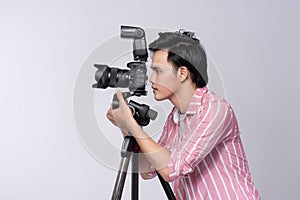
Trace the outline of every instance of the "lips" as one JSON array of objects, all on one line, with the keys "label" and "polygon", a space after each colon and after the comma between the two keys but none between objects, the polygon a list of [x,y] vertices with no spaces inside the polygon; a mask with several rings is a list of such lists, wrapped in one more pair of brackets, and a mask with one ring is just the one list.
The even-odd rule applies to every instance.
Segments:
[{"label": "lips", "polygon": [[156,92],[158,89],[157,88],[152,86],[153,92]]},{"label": "lips", "polygon": [[157,88],[153,86],[151,87],[153,90],[157,90]]}]

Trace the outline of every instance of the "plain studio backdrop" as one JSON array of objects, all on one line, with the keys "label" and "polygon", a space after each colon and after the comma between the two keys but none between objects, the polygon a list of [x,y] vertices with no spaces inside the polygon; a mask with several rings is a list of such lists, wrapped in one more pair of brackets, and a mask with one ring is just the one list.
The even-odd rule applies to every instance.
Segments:
[{"label": "plain studio backdrop", "polygon": [[[74,94],[82,85],[80,81],[88,80],[88,87],[93,83],[93,62],[87,70],[88,61],[106,62],[105,58],[94,58],[92,54],[100,46],[119,34],[120,24],[133,25],[149,28],[176,30],[183,28],[194,31],[201,40],[223,79],[226,97],[233,107],[238,118],[244,144],[254,181],[263,199],[277,200],[286,199],[300,199],[299,185],[300,177],[300,150],[299,107],[300,97],[299,78],[300,26],[300,4],[297,0],[279,1],[182,1],[98,1],[94,0],[42,1],[8,1],[0,0],[0,88],[1,93],[0,160],[0,199],[7,200],[53,200],[87,200],[110,199],[117,171],[98,156],[104,155],[105,159],[114,155],[109,149],[98,152],[84,142],[84,136],[95,122],[107,138],[102,141],[111,141],[116,148],[120,146],[122,141],[120,133],[105,120],[105,114],[112,96],[113,89],[95,91],[86,86],[86,91],[93,95],[93,99],[82,105],[80,112],[73,106],[81,97]],[[140,181],[140,199],[166,199],[162,189],[157,180],[148,181]],[[76,119],[76,114],[87,110],[94,107],[93,116],[84,116],[82,121]],[[124,190],[123,199],[130,199],[130,180],[128,176]],[[156,101],[155,105],[166,115],[168,105],[161,107]],[[78,78],[87,71],[90,75],[90,80]],[[126,41],[127,50],[131,51],[131,41]],[[79,126],[81,122],[87,130],[85,134]],[[115,46],[106,48],[108,52],[115,50]],[[119,154],[111,161],[119,161]],[[158,123],[163,124],[164,119],[160,118]]]}]

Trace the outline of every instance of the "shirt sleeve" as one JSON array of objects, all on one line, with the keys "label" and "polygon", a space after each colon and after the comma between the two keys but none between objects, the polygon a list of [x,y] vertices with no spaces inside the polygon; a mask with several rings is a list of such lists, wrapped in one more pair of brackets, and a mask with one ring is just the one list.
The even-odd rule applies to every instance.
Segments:
[{"label": "shirt sleeve", "polygon": [[209,100],[209,101],[200,106],[199,113],[197,113],[191,119],[185,119],[187,120],[191,120],[187,122],[188,126],[185,128],[184,133],[178,146],[171,154],[170,160],[168,164],[169,170],[169,175],[170,181],[174,181],[180,177],[184,176],[193,171],[195,167],[205,158],[225,135],[227,130],[226,125],[232,121],[231,118],[230,106],[225,101],[217,100]]},{"label": "shirt sleeve", "polygon": [[154,179],[152,178],[157,177],[155,176],[157,175],[155,170],[152,165],[151,168],[147,174],[147,179]]},{"label": "shirt sleeve", "polygon": [[[173,114],[175,111],[174,107],[172,111],[169,115],[167,119],[167,121],[164,126],[163,129],[162,133],[157,143],[161,145],[162,147],[166,148],[167,141],[169,136],[168,133],[169,133],[168,129],[170,122],[169,124],[170,119],[171,121],[172,119]],[[154,167],[152,165],[151,167],[148,173],[147,172],[148,179],[152,179],[153,178],[157,176],[155,175],[157,175]]]}]

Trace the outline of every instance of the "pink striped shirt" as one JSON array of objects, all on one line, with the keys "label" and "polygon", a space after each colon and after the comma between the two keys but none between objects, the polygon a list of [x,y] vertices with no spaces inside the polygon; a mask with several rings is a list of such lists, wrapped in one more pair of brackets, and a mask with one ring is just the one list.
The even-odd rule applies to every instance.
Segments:
[{"label": "pink striped shirt", "polygon": [[172,153],[169,163],[169,177],[173,184],[173,190],[177,199],[187,200],[210,199],[214,200],[219,199],[238,199],[242,200],[255,199],[260,199],[259,194],[255,187],[251,177],[248,164],[241,140],[237,121],[231,106],[222,98],[211,92],[206,88],[198,88],[194,93],[187,111],[184,116],[180,116],[176,108],[173,108],[167,119],[161,136],[158,142]]}]

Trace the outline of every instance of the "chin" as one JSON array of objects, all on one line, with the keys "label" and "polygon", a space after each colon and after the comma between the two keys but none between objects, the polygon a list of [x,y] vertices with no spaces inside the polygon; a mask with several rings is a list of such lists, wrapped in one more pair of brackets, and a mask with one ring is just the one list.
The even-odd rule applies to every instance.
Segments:
[{"label": "chin", "polygon": [[157,101],[162,101],[167,99],[167,98],[156,95],[154,95],[154,99]]},{"label": "chin", "polygon": [[156,101],[163,101],[164,99],[155,98]]}]

